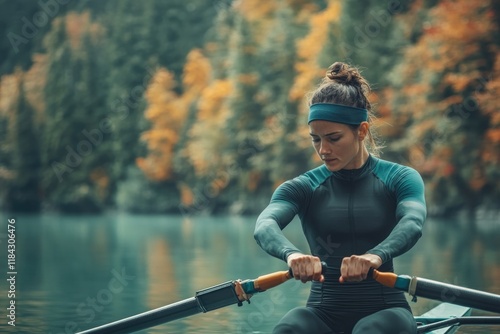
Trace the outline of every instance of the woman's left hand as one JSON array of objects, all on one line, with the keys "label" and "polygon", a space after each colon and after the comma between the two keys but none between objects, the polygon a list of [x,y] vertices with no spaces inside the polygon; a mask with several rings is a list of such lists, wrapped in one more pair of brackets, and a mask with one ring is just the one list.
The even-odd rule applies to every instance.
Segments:
[{"label": "woman's left hand", "polygon": [[350,282],[359,282],[367,278],[367,275],[370,268],[378,269],[382,264],[382,260],[378,255],[370,254],[365,254],[361,255],[352,255],[352,256],[343,258],[341,266],[341,276],[339,279],[339,283]]}]

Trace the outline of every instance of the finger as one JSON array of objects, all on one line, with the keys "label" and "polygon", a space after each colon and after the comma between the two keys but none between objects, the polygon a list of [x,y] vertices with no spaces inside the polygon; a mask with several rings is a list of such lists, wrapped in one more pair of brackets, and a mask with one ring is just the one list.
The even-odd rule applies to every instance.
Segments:
[{"label": "finger", "polygon": [[299,271],[298,269],[298,274],[297,279],[303,282],[304,282],[305,278],[305,268],[304,263],[302,258],[300,262],[298,265]]},{"label": "finger", "polygon": [[310,266],[309,259],[307,259],[302,265],[302,274],[301,279],[302,283],[305,283],[311,280],[312,275]]},{"label": "finger", "polygon": [[348,272],[349,258],[343,258],[341,265],[340,271],[341,275],[339,279],[339,282],[342,283],[346,282],[347,274]]},{"label": "finger", "polygon": [[[322,276],[322,266],[320,261],[317,257],[315,262],[314,260],[313,267],[313,280],[318,281],[320,281]],[[324,280],[324,277],[323,278]]]}]

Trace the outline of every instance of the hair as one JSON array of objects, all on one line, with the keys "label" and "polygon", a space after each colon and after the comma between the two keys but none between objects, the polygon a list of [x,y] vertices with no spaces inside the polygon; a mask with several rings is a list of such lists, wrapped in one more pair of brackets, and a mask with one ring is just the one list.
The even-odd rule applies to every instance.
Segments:
[{"label": "hair", "polygon": [[[325,76],[317,88],[309,94],[308,105],[319,103],[331,103],[366,109],[368,112],[368,122],[371,126],[376,118],[372,111],[372,106],[367,97],[371,91],[369,83],[361,74],[359,70],[355,67],[342,62],[334,62],[328,69]],[[376,137],[370,126],[368,133],[368,139],[367,148],[372,155],[379,156],[381,147],[377,142]],[[349,125],[354,131],[358,129],[360,125]]]}]

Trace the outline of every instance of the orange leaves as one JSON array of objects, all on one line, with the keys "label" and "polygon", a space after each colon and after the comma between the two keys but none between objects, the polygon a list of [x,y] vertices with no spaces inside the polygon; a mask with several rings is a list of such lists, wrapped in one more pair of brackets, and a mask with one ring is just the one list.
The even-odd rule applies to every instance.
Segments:
[{"label": "orange leaves", "polygon": [[17,111],[17,105],[19,97],[19,87],[23,88],[25,98],[32,108],[36,111],[35,116],[35,120],[38,124],[42,121],[45,104],[44,94],[43,90],[46,82],[47,66],[47,59],[46,55],[38,54],[33,54],[33,64],[29,70],[25,72],[19,69],[10,75],[3,75],[0,79],[0,116],[11,118],[11,122]]},{"label": "orange leaves", "polygon": [[198,121],[207,121],[214,120],[217,122],[223,121],[219,117],[224,114],[221,110],[223,108],[223,104],[226,98],[231,94],[232,90],[232,83],[228,80],[216,80],[213,82],[203,90],[198,106],[199,111],[198,116]]},{"label": "orange leaves", "polygon": [[246,85],[251,86],[256,84],[258,80],[258,78],[256,74],[249,73],[245,73],[243,74],[239,74],[236,80],[244,85]]},{"label": "orange leaves", "polygon": [[277,2],[265,0],[241,0],[236,2],[235,2],[234,6],[237,11],[249,21],[254,21],[261,20],[267,16],[268,16],[274,12],[276,8]]},{"label": "orange leaves", "polygon": [[198,103],[198,117],[190,132],[190,140],[186,148],[186,154],[193,165],[197,175],[204,175],[221,163],[221,153],[220,148],[225,140],[225,134],[219,129],[224,125],[226,120],[229,115],[229,110],[227,109],[226,100],[233,90],[232,83],[226,79],[224,80],[216,80],[210,85],[204,89]]},{"label": "orange leaves", "polygon": [[151,123],[151,129],[143,133],[141,139],[147,142],[149,153],[146,158],[137,159],[137,165],[153,180],[167,180],[172,178],[175,148],[186,121],[190,106],[198,107],[199,112],[198,116],[201,121],[193,125],[191,133],[192,139],[183,150],[182,154],[190,159],[197,170],[204,170],[203,163],[210,160],[214,155],[205,156],[206,149],[203,145],[207,143],[214,143],[206,138],[215,134],[214,129],[224,116],[222,104],[231,89],[229,83],[223,80],[215,80],[210,86],[211,74],[211,64],[199,49],[194,49],[188,55],[183,74],[183,94],[179,95],[174,91],[175,81],[173,74],[165,69],[159,69],[152,79],[145,94],[148,105],[145,116]]},{"label": "orange leaves", "polygon": [[[459,72],[470,77],[474,74],[468,70],[474,71],[477,66],[469,66],[465,69],[462,62],[470,57],[478,54],[480,42],[492,40],[492,33],[495,28],[492,19],[485,15],[485,9],[489,6],[488,2],[476,1],[457,1],[443,0],[432,9],[429,14],[430,20],[426,26],[425,33],[418,43],[422,48],[419,48],[420,62],[423,66],[428,67],[436,71],[443,71],[446,69],[453,69],[459,64],[463,67]],[[475,63],[482,60],[476,59]]]},{"label": "orange leaves", "polygon": [[151,129],[143,133],[141,139],[147,142],[147,146],[150,153],[146,158],[140,158],[136,160],[137,164],[145,173],[151,179],[160,181],[170,179],[172,172],[173,151],[178,139],[178,134],[185,119],[187,112],[187,106],[184,100],[173,91],[175,84],[173,74],[164,69],[159,69],[153,77],[151,82],[146,91],[145,96],[148,103],[148,107],[145,112],[145,116],[151,123]]},{"label": "orange leaves", "polygon": [[195,197],[193,192],[189,186],[183,183],[180,183],[179,186],[180,196],[180,200],[181,204],[187,207],[188,207],[192,206],[195,202]]},{"label": "orange leaves", "polygon": [[323,11],[312,16],[310,20],[310,30],[308,35],[297,41],[297,53],[300,60],[296,64],[295,68],[297,75],[289,94],[289,98],[294,101],[299,101],[304,98],[305,93],[313,88],[313,84],[325,75],[325,69],[319,67],[317,59],[321,52],[326,41],[329,35],[329,31],[331,27],[331,23],[338,22],[341,9],[340,2],[334,0],[329,2],[327,8]]},{"label": "orange leaves", "polygon": [[186,64],[184,68],[183,79],[183,84],[186,90],[186,94],[195,95],[199,94],[208,84],[211,77],[211,66],[209,61],[202,53],[199,49],[193,49],[188,55]]},{"label": "orange leaves", "polygon": [[64,18],[64,23],[71,47],[75,50],[80,49],[82,40],[85,34],[89,33],[94,42],[98,38],[103,35],[104,29],[102,26],[97,23],[93,22],[88,11],[86,11],[82,13],[71,12],[67,14]]}]

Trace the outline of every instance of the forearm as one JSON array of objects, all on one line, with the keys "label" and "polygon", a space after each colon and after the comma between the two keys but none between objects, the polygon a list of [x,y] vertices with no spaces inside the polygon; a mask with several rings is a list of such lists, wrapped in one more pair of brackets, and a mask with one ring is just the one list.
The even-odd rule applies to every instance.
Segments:
[{"label": "forearm", "polygon": [[301,251],[288,240],[283,233],[282,230],[293,218],[295,214],[292,209],[275,204],[270,204],[262,213],[257,220],[254,233],[254,237],[261,248],[269,254],[286,262],[288,255]]},{"label": "forearm", "polygon": [[399,219],[397,224],[387,238],[375,247],[368,251],[366,253],[378,255],[384,263],[406,252],[414,246],[422,234],[422,230],[426,215],[426,209],[424,205],[418,202],[409,201],[401,203],[398,206],[396,214]]}]

